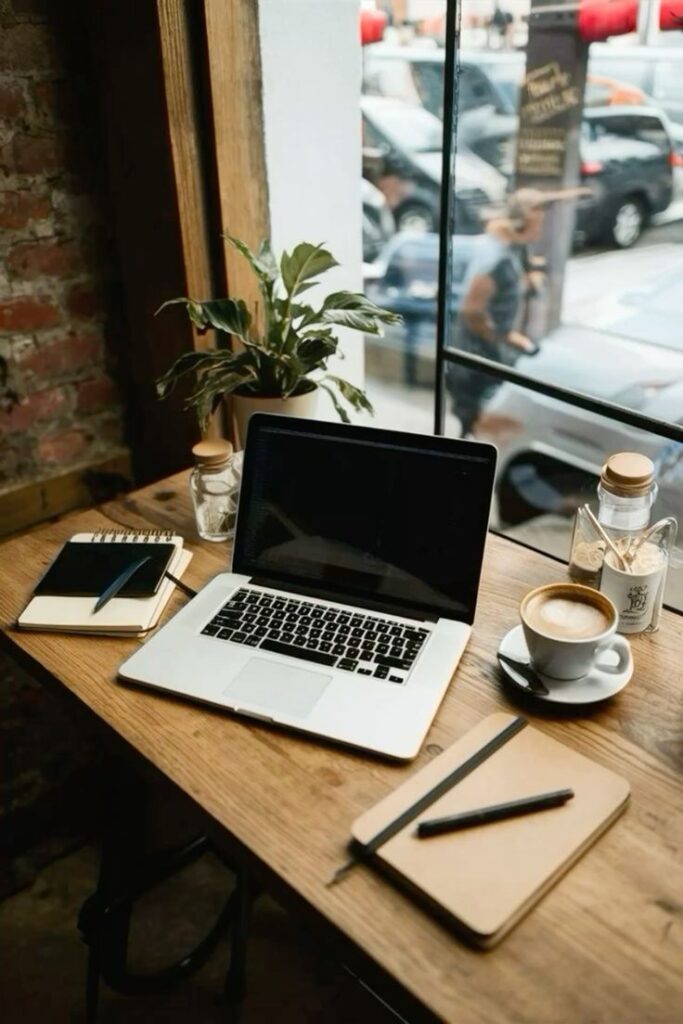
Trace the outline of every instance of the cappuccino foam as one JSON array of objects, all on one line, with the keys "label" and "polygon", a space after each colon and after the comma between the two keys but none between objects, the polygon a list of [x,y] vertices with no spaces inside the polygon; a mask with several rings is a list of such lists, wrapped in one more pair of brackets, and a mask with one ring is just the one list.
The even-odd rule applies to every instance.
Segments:
[{"label": "cappuccino foam", "polygon": [[549,636],[570,639],[589,639],[599,635],[609,628],[611,620],[598,606],[587,601],[550,594],[539,594],[530,600],[526,606],[525,617],[528,624],[533,628]]}]

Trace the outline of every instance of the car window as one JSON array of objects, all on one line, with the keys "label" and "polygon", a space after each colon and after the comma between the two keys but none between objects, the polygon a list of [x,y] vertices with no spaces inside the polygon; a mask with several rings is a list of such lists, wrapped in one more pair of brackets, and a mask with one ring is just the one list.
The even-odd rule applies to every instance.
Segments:
[{"label": "car window", "polygon": [[654,90],[654,98],[661,100],[678,100],[683,101],[683,58],[679,63],[673,61],[658,63],[655,69]]},{"label": "car window", "polygon": [[663,122],[659,118],[646,115],[623,114],[614,116],[592,117],[588,118],[594,138],[599,138],[605,135],[616,135],[624,138],[635,139],[655,145],[660,151],[668,153],[671,147],[669,137]]},{"label": "car window", "polygon": [[496,97],[487,79],[479,69],[470,64],[462,64],[458,87],[458,108],[461,113],[472,109],[476,109],[487,104],[496,104]]},{"label": "car window", "polygon": [[419,104],[421,100],[413,75],[411,63],[405,59],[395,58],[378,59],[367,58],[364,69],[363,84],[363,91],[369,95],[377,95],[392,98],[400,99],[408,103]]},{"label": "car window", "polygon": [[413,66],[413,73],[415,84],[423,106],[433,114],[441,118],[443,118],[444,63],[428,62],[416,62]]},{"label": "car window", "polygon": [[521,58],[520,62],[504,61],[491,61],[486,64],[486,73],[494,84],[499,100],[500,113],[513,114],[517,112],[521,85],[525,72],[525,60]]},{"label": "car window", "polygon": [[648,69],[647,62],[633,58],[624,58],[620,56],[614,58],[602,56],[596,59],[589,57],[588,71],[592,74],[602,75],[608,77],[635,85],[647,92],[648,88]]},{"label": "car window", "polygon": [[398,103],[387,103],[386,107],[373,111],[373,117],[379,130],[400,150],[411,152],[432,152],[442,150],[442,122],[420,106],[411,106]]},{"label": "car window", "polygon": [[362,119],[362,133],[363,147],[373,149],[382,149],[385,145],[384,141],[379,133],[365,116]]}]

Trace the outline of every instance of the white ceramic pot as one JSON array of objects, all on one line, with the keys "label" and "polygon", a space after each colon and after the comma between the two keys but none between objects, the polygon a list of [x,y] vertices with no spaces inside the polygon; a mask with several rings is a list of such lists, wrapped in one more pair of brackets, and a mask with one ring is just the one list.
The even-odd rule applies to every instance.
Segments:
[{"label": "white ceramic pot", "polygon": [[244,447],[248,421],[253,412],[265,412],[309,418],[314,418],[316,414],[318,401],[319,389],[315,388],[303,394],[286,398],[272,398],[252,396],[246,396],[234,394],[230,396],[230,401],[232,410],[236,448],[240,449]]}]

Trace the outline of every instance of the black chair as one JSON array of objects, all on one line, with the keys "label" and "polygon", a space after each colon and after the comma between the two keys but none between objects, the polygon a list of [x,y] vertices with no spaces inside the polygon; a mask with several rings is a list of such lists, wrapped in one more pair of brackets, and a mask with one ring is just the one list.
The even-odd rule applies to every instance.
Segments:
[{"label": "black chair", "polygon": [[[107,796],[108,815],[103,840],[97,889],[84,903],[79,914],[78,927],[89,950],[86,977],[86,1023],[95,1024],[98,1011],[100,980],[118,994],[135,996],[168,991],[183,982],[206,963],[222,937],[231,935],[231,951],[223,995],[230,1020],[236,1020],[245,992],[246,954],[250,915],[255,891],[246,873],[229,865],[205,835],[199,835],[176,847],[151,854],[140,855],[139,848],[143,830],[146,802],[139,778],[125,785],[117,772],[117,784]],[[234,883],[217,918],[197,945],[175,962],[153,972],[135,972],[128,966],[128,948],[131,917],[135,902],[151,890],[207,853],[215,853],[230,870]]]}]

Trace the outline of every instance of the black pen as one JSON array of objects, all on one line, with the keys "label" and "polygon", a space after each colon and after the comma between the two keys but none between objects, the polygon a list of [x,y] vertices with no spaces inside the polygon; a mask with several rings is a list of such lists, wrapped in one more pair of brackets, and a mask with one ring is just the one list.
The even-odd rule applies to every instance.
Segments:
[{"label": "black pen", "polygon": [[423,821],[418,825],[417,834],[419,838],[425,838],[454,831],[560,806],[573,797],[575,793],[570,789],[563,789],[461,813],[451,816]]},{"label": "black pen", "polygon": [[97,612],[109,602],[112,598],[116,596],[123,587],[142,566],[149,561],[151,556],[148,555],[138,560],[127,567],[105,590],[98,599],[93,610],[93,614]]}]

